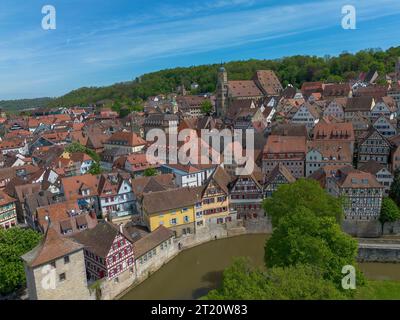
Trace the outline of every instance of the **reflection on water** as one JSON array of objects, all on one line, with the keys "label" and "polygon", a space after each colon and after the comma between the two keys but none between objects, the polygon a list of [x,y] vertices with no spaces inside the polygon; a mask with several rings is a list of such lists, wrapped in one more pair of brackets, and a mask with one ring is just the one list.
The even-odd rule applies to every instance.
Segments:
[{"label": "reflection on water", "polygon": [[126,294],[122,299],[195,299],[204,295],[210,290],[217,287],[221,282],[222,271],[232,263],[234,257],[243,256],[249,257],[255,265],[263,266],[263,249],[267,235],[246,235],[237,237],[212,241],[207,243],[182,252],[171,261],[156,272],[149,278]]},{"label": "reflection on water", "polygon": [[[150,299],[196,299],[207,294],[208,291],[217,287],[221,284],[222,271],[232,263],[234,257],[245,256],[250,258],[255,266],[263,266],[264,246],[267,235],[245,235],[237,237],[213,241],[182,252],[175,258],[138,286],[129,291],[122,299],[142,299],[146,300]],[[368,278],[375,279],[389,279],[400,280],[400,264],[391,264],[365,263],[360,266]]]}]

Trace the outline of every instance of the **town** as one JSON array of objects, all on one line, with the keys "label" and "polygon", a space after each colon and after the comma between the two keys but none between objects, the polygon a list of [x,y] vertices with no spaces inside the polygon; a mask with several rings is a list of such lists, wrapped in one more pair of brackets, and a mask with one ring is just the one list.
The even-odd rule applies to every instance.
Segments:
[{"label": "town", "polygon": [[[189,91],[199,86],[193,82],[190,89],[181,84],[174,92],[149,97],[144,103],[143,110],[130,112],[122,117],[110,107],[110,101],[99,101],[92,105],[34,109],[20,114],[0,113],[0,226],[4,229],[31,229],[41,234],[39,244],[22,256],[26,278],[27,296],[31,300],[54,299],[115,299],[128,289],[140,283],[184,250],[209,241],[246,234],[271,233],[272,225],[263,201],[271,197],[281,185],[293,184],[300,179],[315,180],[330,195],[336,198],[344,197],[342,229],[352,237],[371,238],[400,232],[400,224],[393,220],[381,226],[380,219],[382,204],[389,196],[392,184],[400,173],[400,56],[392,73],[383,75],[374,70],[362,73],[352,80],[338,83],[320,82],[303,82],[299,89],[289,83],[285,88],[273,70],[257,70],[251,79],[230,80],[229,70],[221,65],[217,71],[216,92],[192,95]],[[167,157],[185,142],[179,140],[175,149],[164,144],[165,159],[150,161],[147,152],[155,141],[148,136],[155,129],[162,130],[168,137],[189,129],[198,135],[197,146],[205,146],[207,161],[169,162]],[[201,130],[251,131],[253,140],[234,141],[230,147],[243,153],[252,148],[252,171],[245,174],[236,174],[246,163],[224,162],[224,145],[215,148],[201,138]],[[219,163],[211,161],[216,153]]]}]

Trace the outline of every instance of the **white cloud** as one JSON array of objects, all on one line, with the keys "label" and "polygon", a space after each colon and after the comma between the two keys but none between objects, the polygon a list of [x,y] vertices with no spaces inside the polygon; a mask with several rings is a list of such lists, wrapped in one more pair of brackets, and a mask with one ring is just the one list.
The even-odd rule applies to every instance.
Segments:
[{"label": "white cloud", "polygon": [[[24,86],[35,88],[54,87],[54,82],[74,78],[81,79],[91,73],[126,65],[138,65],[144,61],[169,57],[176,57],[222,49],[241,47],[262,41],[272,41],[297,34],[301,40],[301,34],[341,25],[341,9],[348,1],[333,0],[291,5],[269,6],[270,1],[240,0],[205,1],[200,5],[172,7],[162,6],[149,13],[136,16],[127,14],[119,19],[107,21],[92,21],[91,25],[100,25],[86,30],[80,25],[69,25],[59,29],[53,33],[47,33],[35,30],[19,33],[10,39],[0,39],[0,86],[3,92],[17,92],[11,88],[21,88],[22,79]],[[400,0],[359,0],[353,2],[357,10],[358,21],[371,21],[378,18],[400,13]],[[15,81],[10,81],[10,73]]]}]

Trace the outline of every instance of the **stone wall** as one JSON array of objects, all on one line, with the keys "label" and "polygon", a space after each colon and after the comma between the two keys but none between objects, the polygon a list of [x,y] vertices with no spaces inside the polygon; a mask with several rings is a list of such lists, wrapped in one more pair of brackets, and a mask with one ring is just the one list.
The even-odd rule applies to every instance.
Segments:
[{"label": "stone wall", "polygon": [[[85,263],[84,265],[83,249],[69,255],[69,263],[64,263],[64,258],[56,260],[56,268],[51,270],[49,265],[40,266],[33,269],[27,267],[27,285],[29,293],[29,298],[35,300],[90,300],[95,298],[90,293],[87,286]],[[65,280],[61,281],[59,275],[65,272]]]},{"label": "stone wall", "polygon": [[[382,236],[382,228],[381,223],[377,220],[366,221],[348,220],[344,220],[342,223],[342,230],[347,233],[355,237],[366,238],[377,238]],[[392,223],[385,223],[384,226],[383,235],[391,235],[400,234],[400,220]]]},{"label": "stone wall", "polygon": [[400,240],[392,239],[359,239],[358,261],[363,262],[400,262]]},{"label": "stone wall", "polygon": [[135,272],[132,272],[128,269],[127,269],[115,278],[110,280],[104,280],[100,282],[100,288],[101,292],[100,299],[103,300],[112,300],[122,292],[131,287],[136,281]]},{"label": "stone wall", "polygon": [[342,223],[342,230],[352,236],[357,237],[371,238],[378,237],[381,235],[381,226],[379,221],[375,220],[366,221],[356,220],[344,220]]},{"label": "stone wall", "polygon": [[259,217],[256,219],[251,219],[245,220],[244,219],[243,224],[246,229],[246,233],[264,233],[268,234],[272,233],[272,227],[271,220],[267,217]]},{"label": "stone wall", "polygon": [[121,296],[128,290],[144,281],[152,274],[184,250],[213,240],[246,234],[261,233],[269,233],[272,229],[270,222],[267,218],[261,217],[261,218],[244,221],[240,220],[234,221],[230,223],[217,225],[209,225],[197,230],[196,234],[189,234],[173,239],[173,245],[169,247],[166,251],[162,251],[158,246],[157,250],[157,254],[156,258],[145,264],[139,265],[138,260],[135,260],[135,273],[133,274],[128,271],[118,276],[118,282],[111,280],[101,282],[101,300],[115,299]]},{"label": "stone wall", "polygon": [[151,260],[148,260],[142,264],[140,264],[139,259],[135,259],[135,267],[137,280],[140,281],[146,278],[161,267],[172,258],[176,256],[179,251],[177,243],[173,240],[170,246],[169,244],[168,247],[161,250],[160,246],[156,247],[157,252],[156,255],[151,258]]},{"label": "stone wall", "polygon": [[397,222],[389,223],[385,223],[384,226],[383,234],[385,235],[389,235],[400,234],[400,221],[395,221]]}]

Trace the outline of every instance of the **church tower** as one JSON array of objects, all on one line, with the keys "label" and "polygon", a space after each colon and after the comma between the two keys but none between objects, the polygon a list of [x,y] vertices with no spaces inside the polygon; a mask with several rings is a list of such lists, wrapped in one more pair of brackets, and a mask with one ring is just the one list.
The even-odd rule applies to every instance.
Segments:
[{"label": "church tower", "polygon": [[398,57],[398,60],[397,58],[395,69],[396,81],[400,81],[400,57]]},{"label": "church tower", "polygon": [[228,84],[227,75],[226,69],[222,66],[218,71],[217,93],[216,102],[216,112],[218,117],[225,117],[226,113],[227,103]]}]

